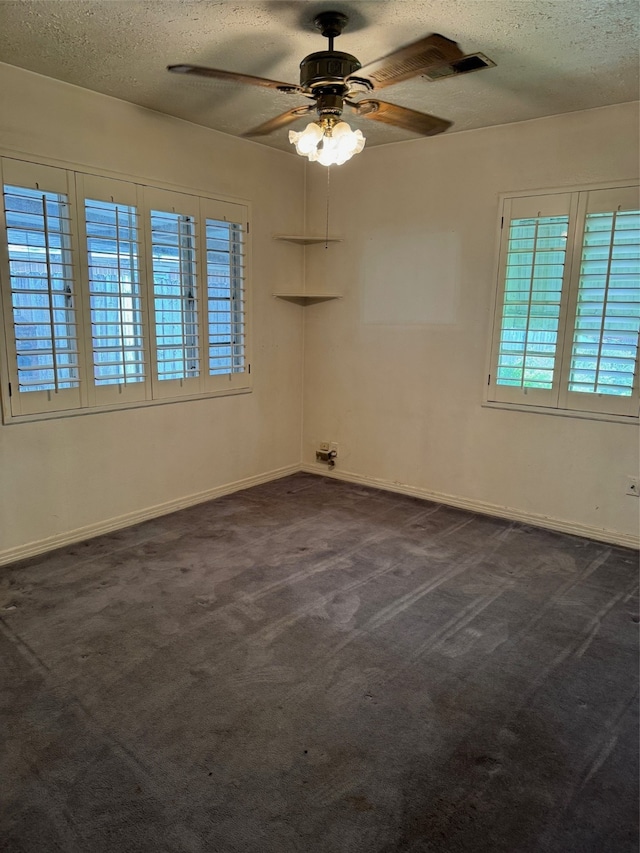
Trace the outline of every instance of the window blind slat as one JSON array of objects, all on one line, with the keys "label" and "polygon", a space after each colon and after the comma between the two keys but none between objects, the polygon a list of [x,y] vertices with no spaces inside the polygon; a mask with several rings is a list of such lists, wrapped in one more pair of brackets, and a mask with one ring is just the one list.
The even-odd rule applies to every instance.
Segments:
[{"label": "window blind slat", "polygon": [[194,218],[185,214],[151,210],[152,260],[156,333],[156,367],[158,380],[185,379],[200,376],[200,366],[196,261],[196,238]]},{"label": "window blind slat", "polygon": [[[585,223],[569,380],[569,390],[579,392],[631,396],[638,348],[638,333],[640,329],[640,211],[621,211],[587,213]],[[618,247],[624,238],[624,258],[620,255]],[[590,342],[590,350],[585,350],[585,339]]]},{"label": "window blind slat", "polygon": [[[2,254],[2,282],[6,344],[10,359],[3,367],[4,400],[3,417],[24,419],[67,410],[128,406],[139,402],[249,389],[250,381],[247,360],[244,289],[246,250],[244,228],[249,212],[247,206],[106,177],[4,157],[0,159],[6,216],[6,250]],[[150,352],[158,369],[149,369]]]},{"label": "window blind slat", "polygon": [[524,388],[551,388],[553,383],[567,238],[568,215],[513,219],[509,226],[509,232],[503,307],[499,343],[496,384]]},{"label": "window blind slat", "polygon": [[77,324],[74,284],[71,266],[71,239],[68,198],[66,194],[9,185],[4,185],[4,195],[9,263],[9,271],[17,361],[19,391],[54,391],[79,385],[78,362]]},{"label": "window blind slat", "polygon": [[240,373],[245,372],[244,332],[245,328],[244,291],[244,233],[241,224],[212,219],[205,219],[208,300],[208,337],[209,375],[216,375]]},{"label": "window blind slat", "polygon": [[[142,309],[139,275],[139,224],[137,209],[131,205],[89,199],[84,199],[92,337],[94,383],[99,386],[127,384],[145,377],[145,360],[143,344]],[[132,373],[125,365],[136,365]],[[109,335],[103,334],[106,326]]]}]

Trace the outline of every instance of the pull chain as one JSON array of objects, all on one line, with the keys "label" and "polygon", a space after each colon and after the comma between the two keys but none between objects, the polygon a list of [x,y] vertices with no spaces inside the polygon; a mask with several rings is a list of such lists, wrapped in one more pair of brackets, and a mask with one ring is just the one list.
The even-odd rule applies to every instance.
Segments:
[{"label": "pull chain", "polygon": [[329,233],[329,210],[330,188],[330,166],[327,166],[327,183],[326,206],[326,219],[325,242],[325,249],[328,249]]}]

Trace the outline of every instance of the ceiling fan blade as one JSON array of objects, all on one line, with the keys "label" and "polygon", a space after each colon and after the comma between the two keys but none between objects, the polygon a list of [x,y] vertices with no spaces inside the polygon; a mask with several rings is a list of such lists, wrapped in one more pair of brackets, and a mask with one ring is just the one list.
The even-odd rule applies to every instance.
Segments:
[{"label": "ceiling fan blade", "polygon": [[400,106],[376,100],[367,99],[358,102],[346,101],[349,105],[359,116],[406,129],[424,136],[430,136],[446,131],[453,123],[432,115],[422,113]]},{"label": "ceiling fan blade", "polygon": [[315,111],[315,104],[310,104],[292,109],[269,120],[258,126],[242,134],[243,137],[250,137],[266,135],[287,125],[301,117]]},{"label": "ceiling fan blade", "polygon": [[457,43],[439,34],[431,34],[413,43],[405,46],[382,58],[363,66],[352,78],[358,79],[363,77],[369,80],[376,90],[422,74],[440,66],[445,66],[465,56]]},{"label": "ceiling fan blade", "polygon": [[275,89],[287,93],[296,93],[304,91],[299,85],[279,82],[265,78],[201,66],[185,64],[167,66],[167,70],[174,73],[187,74],[241,83],[268,88]]}]

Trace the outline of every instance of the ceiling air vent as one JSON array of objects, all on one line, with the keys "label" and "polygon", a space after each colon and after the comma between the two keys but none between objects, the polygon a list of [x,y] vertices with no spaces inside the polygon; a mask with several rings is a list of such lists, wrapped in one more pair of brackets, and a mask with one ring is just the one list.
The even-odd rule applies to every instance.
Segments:
[{"label": "ceiling air vent", "polygon": [[481,53],[475,53],[466,55],[459,59],[441,66],[431,68],[427,73],[423,75],[428,81],[432,82],[450,77],[472,72],[495,66],[497,64]]}]

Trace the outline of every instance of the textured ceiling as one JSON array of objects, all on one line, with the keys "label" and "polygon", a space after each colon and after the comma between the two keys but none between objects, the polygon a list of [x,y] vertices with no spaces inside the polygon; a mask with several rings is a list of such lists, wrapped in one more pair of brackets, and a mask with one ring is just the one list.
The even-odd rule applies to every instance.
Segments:
[{"label": "textured ceiling", "polygon": [[[304,98],[251,87],[168,74],[164,66],[175,63],[200,64],[297,83],[299,62],[305,55],[327,47],[311,21],[319,11],[333,9],[347,13],[351,22],[334,47],[356,55],[363,64],[431,32],[439,32],[458,42],[465,53],[481,51],[496,62],[498,67],[431,84],[421,77],[383,90],[382,99],[454,121],[449,133],[638,99],[638,0],[369,0],[349,2],[280,2],[233,2],[221,0],[0,0],[0,60],[228,133],[236,135],[292,107],[306,103]],[[370,145],[412,138],[414,134],[349,116],[351,126],[362,128]],[[290,151],[285,128],[257,141]],[[293,127],[300,130],[309,119],[301,119]]]}]

